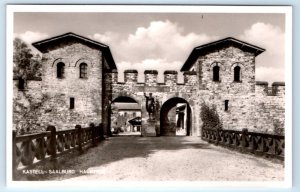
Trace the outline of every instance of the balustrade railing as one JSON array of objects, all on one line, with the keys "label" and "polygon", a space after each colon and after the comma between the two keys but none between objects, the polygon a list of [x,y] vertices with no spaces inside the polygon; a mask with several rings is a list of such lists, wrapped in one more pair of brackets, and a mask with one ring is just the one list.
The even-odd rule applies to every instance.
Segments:
[{"label": "balustrade railing", "polygon": [[93,123],[88,127],[82,129],[80,125],[76,125],[75,129],[56,131],[56,128],[53,126],[48,126],[46,132],[17,136],[15,131],[13,131],[12,139],[13,149],[12,147],[13,155],[12,161],[13,169],[13,176],[14,178],[18,170],[27,169],[36,164],[47,159],[51,160],[55,162],[58,156],[71,152],[73,150],[77,150],[81,154],[88,145],[96,146],[98,142],[104,139],[103,129],[102,124],[96,127]]},{"label": "balustrade railing", "polygon": [[284,136],[268,134],[264,133],[248,132],[248,130],[244,129],[241,131],[230,130],[216,129],[210,129],[202,128],[202,139],[215,144],[218,145],[238,150],[242,152],[251,153],[256,155],[279,159],[284,161],[285,138]]}]

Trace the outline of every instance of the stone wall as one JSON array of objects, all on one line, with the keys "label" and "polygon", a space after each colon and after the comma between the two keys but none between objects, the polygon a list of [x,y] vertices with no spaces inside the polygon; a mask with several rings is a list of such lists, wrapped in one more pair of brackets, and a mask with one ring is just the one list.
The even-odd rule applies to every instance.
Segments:
[{"label": "stone wall", "polygon": [[257,131],[265,132],[269,133],[284,134],[285,108],[285,87],[284,83],[274,82],[271,87],[268,87],[268,83],[257,82],[256,88],[255,103],[255,127]]},{"label": "stone wall", "polygon": [[[68,42],[55,47],[49,47],[47,53],[43,54],[42,61],[42,93],[46,95],[50,98],[43,106],[44,114],[41,120],[41,125],[44,126],[51,124],[55,126],[59,129],[68,129],[73,128],[77,123],[83,126],[87,126],[92,122],[98,124],[102,122],[102,87],[103,89],[102,80],[102,73],[103,60],[101,51],[95,48],[90,47],[74,41],[68,41]],[[87,78],[79,78],[79,66],[82,62],[87,64]],[[57,78],[57,64],[62,61],[65,65],[65,72],[63,78]],[[70,109],[70,99],[72,96],[75,100],[75,105],[74,109]]]},{"label": "stone wall", "polygon": [[[192,111],[192,127],[191,135],[200,135],[201,131],[202,121],[200,117],[201,109],[201,104],[204,102],[211,107],[215,105],[218,113],[225,129],[241,130],[247,128],[253,131],[274,133],[276,129],[280,130],[284,129],[284,84],[280,83],[276,83],[270,89],[255,83],[255,54],[243,51],[233,46],[229,46],[199,57],[196,61],[191,71],[184,71],[184,84],[177,83],[177,71],[164,71],[164,83],[157,83],[157,71],[153,70],[145,70],[145,83],[137,82],[138,73],[134,70],[127,70],[124,75],[125,82],[117,82],[117,72],[113,73],[113,98],[120,96],[129,96],[135,99],[142,107],[142,117],[147,117],[147,113],[144,107],[145,101],[143,94],[146,93],[147,95],[151,92],[160,102],[160,107],[168,100],[174,97],[179,97],[185,99],[191,107]],[[212,68],[216,65],[220,67],[220,81],[213,81],[213,72]],[[240,81],[234,81],[234,69],[237,65],[241,68],[240,77]],[[225,111],[225,100],[228,100],[228,110]],[[272,93],[266,93],[271,91]]]},{"label": "stone wall", "polygon": [[[270,87],[262,90],[261,86],[257,86],[255,82],[255,55],[252,53],[246,52],[232,46],[229,46],[205,55],[198,58],[194,65],[193,70],[197,71],[199,80],[199,86],[198,97],[204,102],[211,106],[215,105],[223,125],[223,129],[229,129],[240,130],[244,128],[258,132],[274,132],[274,125],[278,126],[280,129],[284,129],[284,92],[282,86],[278,87],[277,85],[273,86],[273,92],[272,96],[267,96],[266,92],[270,91]],[[217,65],[220,67],[220,81],[213,81],[213,67]],[[241,69],[240,77],[241,81],[235,82],[234,79],[234,67],[238,65]],[[228,110],[225,112],[225,100],[228,100]],[[197,101],[199,105],[202,101]]]},{"label": "stone wall", "polygon": [[[216,94],[222,94],[228,92],[234,94],[243,94],[254,93],[255,81],[255,55],[249,52],[245,52],[239,49],[232,46],[230,46],[199,57],[195,64],[196,70],[198,74],[199,81],[199,85],[200,89],[207,89]],[[233,71],[235,66],[241,66],[241,81],[237,82],[234,81],[234,73]],[[220,67],[220,81],[213,81],[213,73],[212,69],[216,65]]]},{"label": "stone wall", "polygon": [[[190,105],[193,110],[194,102],[196,98],[193,94],[195,90],[195,85],[197,84],[197,80],[196,73],[188,72],[184,74],[185,83],[181,84],[177,82],[177,71],[165,71],[164,75],[165,83],[157,83],[157,76],[158,72],[154,70],[147,70],[144,72],[145,76],[145,80],[143,83],[137,82],[137,78],[138,74],[136,70],[125,70],[124,73],[124,82],[118,82],[117,77],[118,75],[116,70],[112,74],[112,95],[113,100],[120,96],[127,96],[135,99],[138,104],[141,105],[142,115],[142,119],[148,119],[148,114],[145,107],[146,100],[144,96],[144,92],[148,96],[150,92],[155,99],[159,101],[159,105],[161,106],[168,100],[172,98],[182,98],[187,101]],[[199,130],[195,127],[199,127],[198,122],[199,121],[193,120],[193,124],[191,126],[192,130],[191,135],[199,135]],[[195,118],[195,115],[192,116]]]},{"label": "stone wall", "polygon": [[[141,107],[141,114],[143,122],[149,117],[145,107],[146,100],[144,94],[152,93],[160,109],[168,101],[175,98],[182,103],[187,103],[191,109],[191,135],[200,136],[202,123],[200,116],[202,103],[206,103],[209,107],[215,106],[222,122],[224,129],[242,130],[244,128],[258,132],[279,133],[284,130],[284,105],[285,88],[284,83],[274,83],[270,88],[266,82],[255,82],[255,54],[245,51],[230,45],[216,49],[199,56],[190,71],[184,71],[184,83],[178,83],[177,71],[164,71],[164,83],[157,83],[158,72],[154,70],[145,70],[145,83],[138,82],[138,72],[134,70],[125,70],[124,75],[124,82],[118,82],[118,76],[117,71],[110,71],[107,63],[100,50],[73,40],[68,40],[47,48],[42,58],[42,81],[27,81],[26,90],[18,91],[16,87],[18,82],[14,80],[14,125],[15,129],[23,123],[22,118],[31,101],[37,102],[34,108],[38,108],[35,119],[31,116],[26,119],[33,125],[44,128],[51,123],[59,129],[66,129],[73,128],[77,123],[87,127],[92,122],[97,124],[102,123],[106,134],[110,134],[111,122],[111,102],[118,97],[125,96],[133,98]],[[82,62],[87,64],[87,78],[79,78],[79,66]],[[57,78],[57,65],[60,61],[65,64],[64,78]],[[219,81],[213,81],[213,66],[220,66]],[[241,68],[240,81],[234,81],[234,69],[237,65]],[[75,108],[70,110],[70,98],[75,98]],[[228,110],[225,110],[225,100],[228,100]],[[158,118],[161,114],[156,114]],[[159,118],[157,123],[159,127]]]},{"label": "stone wall", "polygon": [[18,85],[19,81],[15,78],[13,81],[13,130],[16,130],[19,135],[22,128],[24,132],[37,132],[42,128],[39,123],[39,118],[41,115],[41,107],[44,100],[43,96],[41,92],[42,82],[41,80],[29,80],[25,81],[25,90],[18,90]]}]

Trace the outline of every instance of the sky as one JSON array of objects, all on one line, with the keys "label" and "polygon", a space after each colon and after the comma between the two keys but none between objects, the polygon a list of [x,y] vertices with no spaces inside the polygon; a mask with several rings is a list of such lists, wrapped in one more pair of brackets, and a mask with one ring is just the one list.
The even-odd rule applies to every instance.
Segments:
[{"label": "sky", "polygon": [[[284,68],[285,18],[284,14],[272,13],[203,13],[47,13],[31,12],[22,13],[14,13],[14,37],[18,37],[30,44],[34,42],[69,32],[72,32],[103,43],[109,46],[117,66],[119,74],[119,81],[123,81],[123,71],[127,69],[136,69],[139,73],[138,81],[142,83],[144,78],[143,74],[145,69],[154,69],[159,71],[159,82],[163,82],[163,72],[166,70],[175,70],[179,71],[194,47],[230,36],[260,47],[266,49],[262,54],[256,57],[256,81],[267,81],[270,83],[277,81],[284,81]],[[179,82],[183,82],[182,73],[179,73]]]}]

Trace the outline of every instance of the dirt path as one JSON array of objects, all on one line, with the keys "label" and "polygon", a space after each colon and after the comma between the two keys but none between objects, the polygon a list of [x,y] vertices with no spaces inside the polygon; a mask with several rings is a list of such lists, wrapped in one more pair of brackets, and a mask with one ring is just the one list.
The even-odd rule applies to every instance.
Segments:
[{"label": "dirt path", "polygon": [[264,159],[232,151],[219,147],[214,146],[203,141],[198,137],[149,137],[127,136],[121,136],[119,137],[112,137],[102,143],[97,147],[89,149],[86,153],[76,158],[68,160],[64,166],[65,169],[76,170],[77,174],[80,170],[82,174],[66,175],[63,174],[53,178],[59,180],[112,180],[116,181],[120,180],[149,181],[185,180],[192,181],[252,181],[279,180],[283,180],[284,174],[284,168],[282,164],[274,163]]}]

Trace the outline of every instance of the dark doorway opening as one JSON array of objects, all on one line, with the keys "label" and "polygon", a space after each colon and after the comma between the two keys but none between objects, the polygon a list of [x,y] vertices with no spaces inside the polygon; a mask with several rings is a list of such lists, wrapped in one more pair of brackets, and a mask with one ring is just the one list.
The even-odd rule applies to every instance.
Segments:
[{"label": "dark doorway opening", "polygon": [[160,135],[163,136],[187,136],[191,135],[192,116],[191,112],[191,108],[189,104],[185,99],[179,97],[175,97],[168,100],[162,105],[160,113]]}]

